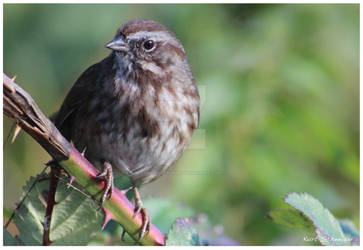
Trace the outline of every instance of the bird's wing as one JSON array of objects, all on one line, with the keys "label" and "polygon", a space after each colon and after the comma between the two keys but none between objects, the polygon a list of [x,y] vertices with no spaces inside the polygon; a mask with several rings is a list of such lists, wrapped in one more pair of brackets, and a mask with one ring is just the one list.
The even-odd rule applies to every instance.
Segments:
[{"label": "bird's wing", "polygon": [[83,105],[87,105],[87,104],[92,97],[90,92],[93,88],[95,84],[97,84],[98,80],[103,71],[103,67],[104,60],[98,63],[91,66],[84,72],[81,75],[77,80],[67,95],[59,111],[55,116],[55,124],[62,134],[66,139],[71,140],[71,133],[74,119],[77,113]]}]

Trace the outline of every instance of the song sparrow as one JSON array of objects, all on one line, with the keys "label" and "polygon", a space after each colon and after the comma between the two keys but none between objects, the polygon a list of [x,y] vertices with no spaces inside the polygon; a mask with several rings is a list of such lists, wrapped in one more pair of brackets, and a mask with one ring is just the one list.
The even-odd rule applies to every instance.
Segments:
[{"label": "song sparrow", "polygon": [[[141,211],[145,214],[137,189],[137,185],[148,183],[159,177],[180,158],[190,141],[194,129],[199,125],[199,95],[186,56],[183,46],[173,33],[163,25],[151,20],[137,19],[126,23],[119,28],[113,40],[105,46],[113,51],[110,55],[100,62],[88,68],[78,79],[68,94],[55,119],[56,126],[67,139],[72,141],[79,151],[85,150],[85,156],[90,162],[99,167],[103,164],[103,172],[99,175],[106,177],[107,182],[106,189],[102,198],[102,204],[112,191],[113,185],[113,175],[124,175],[130,177],[135,194],[135,201],[136,213]],[[142,233],[147,232],[148,223],[144,222]]]}]

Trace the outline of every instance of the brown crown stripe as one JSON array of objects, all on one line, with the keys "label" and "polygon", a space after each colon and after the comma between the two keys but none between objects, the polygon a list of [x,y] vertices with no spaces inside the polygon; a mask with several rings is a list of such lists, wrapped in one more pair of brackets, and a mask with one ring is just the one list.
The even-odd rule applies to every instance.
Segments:
[{"label": "brown crown stripe", "polygon": [[135,33],[141,31],[168,31],[168,29],[163,25],[159,23],[155,22],[151,20],[141,19],[137,19],[128,22],[121,26],[120,30],[119,32],[124,35],[127,36],[130,34]]}]

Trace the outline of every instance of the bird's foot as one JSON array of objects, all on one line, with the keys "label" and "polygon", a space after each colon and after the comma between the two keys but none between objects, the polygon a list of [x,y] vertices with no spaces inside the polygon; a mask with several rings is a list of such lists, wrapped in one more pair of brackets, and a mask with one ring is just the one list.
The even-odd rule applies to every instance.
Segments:
[{"label": "bird's foot", "polygon": [[101,180],[105,182],[105,184],[103,192],[101,199],[100,210],[103,206],[104,202],[112,196],[113,191],[114,187],[113,180],[113,173],[111,164],[108,162],[104,162],[104,165],[103,172],[99,174],[96,178]]},{"label": "bird's foot", "polygon": [[141,242],[140,241],[150,230],[151,224],[151,220],[149,216],[147,215],[146,210],[143,206],[142,203],[140,195],[136,186],[132,189],[134,190],[135,208],[133,217],[136,217],[140,212],[142,216],[142,225],[139,232],[139,236],[137,242]]}]

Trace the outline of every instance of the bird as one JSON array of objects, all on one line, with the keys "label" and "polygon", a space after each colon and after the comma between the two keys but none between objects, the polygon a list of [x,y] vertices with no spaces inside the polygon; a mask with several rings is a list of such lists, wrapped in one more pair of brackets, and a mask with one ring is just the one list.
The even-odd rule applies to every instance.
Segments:
[{"label": "bird", "polygon": [[97,176],[105,181],[105,188],[101,200],[101,205],[113,193],[113,176],[126,176],[130,178],[135,200],[135,214],[143,212],[143,223],[139,237],[140,240],[150,229],[150,222],[141,201],[138,186],[152,182],[161,176],[177,162],[190,143],[193,132],[198,127],[200,118],[200,99],[197,86],[188,62],[185,50],[176,35],[165,26],[153,20],[141,19],[137,19],[126,22],[118,29],[113,39],[104,46],[112,51],[106,58],[91,66],[82,73],[71,88],[55,117],[55,124],[66,139],[70,140],[79,151],[83,151],[86,158],[102,172]]}]

